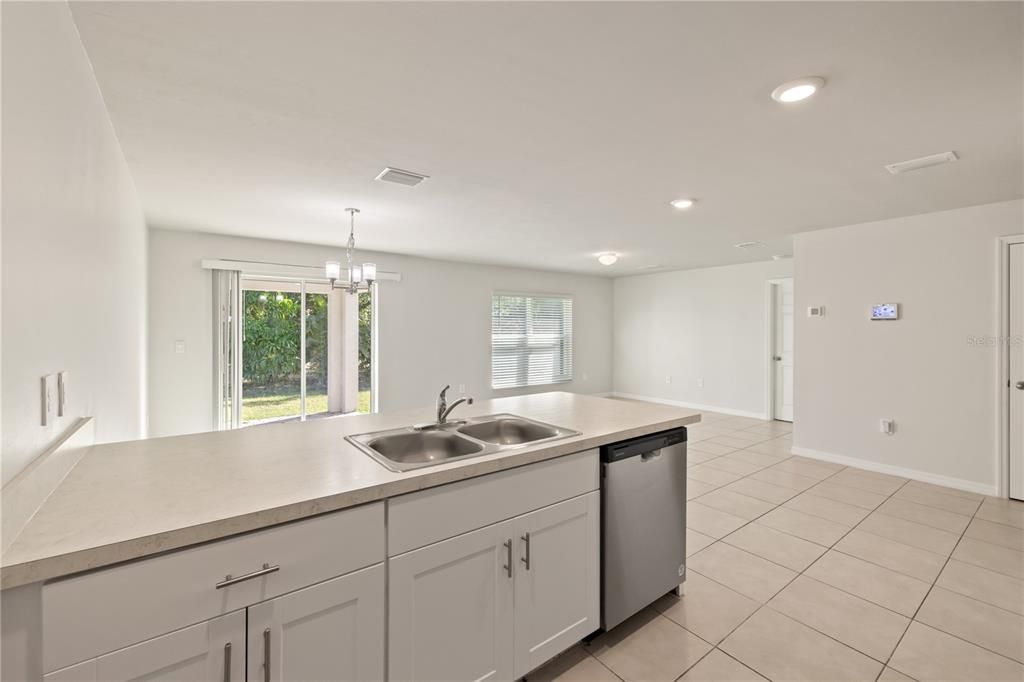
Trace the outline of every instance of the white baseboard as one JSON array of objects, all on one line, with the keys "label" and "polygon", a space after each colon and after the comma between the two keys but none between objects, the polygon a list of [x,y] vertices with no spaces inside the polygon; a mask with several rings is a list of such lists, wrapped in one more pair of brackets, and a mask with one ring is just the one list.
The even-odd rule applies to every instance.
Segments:
[{"label": "white baseboard", "polygon": [[793,446],[791,450],[792,454],[867,470],[911,479],[919,481],[985,495],[994,496],[998,494],[997,486],[984,484],[976,482],[932,473],[914,469],[885,464],[859,458],[831,453],[807,448]]},{"label": "white baseboard", "polygon": [[604,395],[611,397],[623,398],[663,404],[691,409],[708,411],[737,416],[769,421],[770,419],[766,414],[740,410],[717,406],[679,401],[674,400],[620,392],[615,391]]}]

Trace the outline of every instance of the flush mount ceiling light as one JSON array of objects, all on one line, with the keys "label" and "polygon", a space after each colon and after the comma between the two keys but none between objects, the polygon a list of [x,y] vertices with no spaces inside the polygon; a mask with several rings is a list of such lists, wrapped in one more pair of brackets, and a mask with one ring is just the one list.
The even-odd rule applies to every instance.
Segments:
[{"label": "flush mount ceiling light", "polygon": [[610,252],[602,253],[597,256],[598,262],[603,265],[608,266],[615,264],[619,258],[618,254]]},{"label": "flush mount ceiling light", "polygon": [[825,80],[820,77],[815,76],[811,77],[807,77],[787,82],[780,85],[772,91],[771,96],[775,101],[788,104],[798,102],[808,98],[813,95],[825,85]]},{"label": "flush mount ceiling light", "polygon": [[733,246],[736,248],[744,249],[756,247],[762,247],[767,245],[763,242],[759,241],[747,241],[743,242],[737,243]]},{"label": "flush mount ceiling light", "polygon": [[785,260],[790,258],[793,256],[786,254],[775,254],[771,256],[772,260],[777,261]]},{"label": "flush mount ceiling light", "polygon": [[689,209],[696,203],[696,199],[686,198],[682,198],[671,201],[670,204],[675,208],[681,210]]},{"label": "flush mount ceiling light", "polygon": [[[346,248],[346,258],[348,282],[341,287],[351,294],[355,294],[369,289],[377,277],[376,264],[367,262],[360,265],[353,265],[355,247],[354,228],[354,214],[361,212],[356,208],[347,208],[343,209],[350,214],[350,232]],[[325,265],[325,274],[330,283],[332,289],[334,289],[336,281],[341,278],[342,264],[338,261],[328,261]]]},{"label": "flush mount ceiling light", "polygon": [[885,167],[888,172],[895,175],[956,161],[960,158],[954,150],[909,160],[886,165]]}]

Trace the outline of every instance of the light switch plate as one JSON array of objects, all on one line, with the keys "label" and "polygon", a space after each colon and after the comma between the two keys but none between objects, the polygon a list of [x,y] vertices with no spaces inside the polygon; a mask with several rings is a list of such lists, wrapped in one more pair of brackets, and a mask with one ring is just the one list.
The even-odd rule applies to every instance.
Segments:
[{"label": "light switch plate", "polygon": [[66,408],[68,385],[68,371],[60,371],[57,376],[57,416],[60,417],[65,416],[66,412]]},{"label": "light switch plate", "polygon": [[47,426],[51,423],[54,410],[54,404],[56,396],[56,376],[51,374],[41,378],[41,426]]}]

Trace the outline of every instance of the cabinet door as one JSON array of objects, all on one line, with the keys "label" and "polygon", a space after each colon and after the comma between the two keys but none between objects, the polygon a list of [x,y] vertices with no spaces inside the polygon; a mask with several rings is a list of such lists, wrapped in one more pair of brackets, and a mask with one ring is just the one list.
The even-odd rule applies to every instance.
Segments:
[{"label": "cabinet door", "polygon": [[599,628],[599,535],[600,493],[596,491],[516,518],[515,625],[515,677],[521,677]]},{"label": "cabinet door", "polygon": [[398,681],[419,680],[443,680],[449,682],[465,680],[510,680],[513,676],[513,546],[513,523],[508,520],[394,557],[389,563],[389,679]]},{"label": "cabinet door", "polygon": [[204,680],[210,682],[242,682],[245,677],[245,611],[238,611],[121,649],[80,664],[52,672],[43,678],[47,682],[95,681],[116,682],[142,679],[149,680],[194,682]]},{"label": "cabinet door", "polygon": [[267,682],[309,680],[382,680],[384,672],[385,569],[383,564],[378,564],[253,606],[248,609],[248,677],[253,682]]}]

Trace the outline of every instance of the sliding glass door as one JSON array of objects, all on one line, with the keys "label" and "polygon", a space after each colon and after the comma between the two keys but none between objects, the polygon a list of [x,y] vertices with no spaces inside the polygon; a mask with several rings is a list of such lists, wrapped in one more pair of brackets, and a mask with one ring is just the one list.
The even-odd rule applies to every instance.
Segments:
[{"label": "sliding glass door", "polygon": [[215,271],[215,325],[219,331],[215,346],[217,405],[214,427],[221,429],[288,420],[302,420],[336,414],[374,411],[374,291],[362,292],[354,296],[321,282],[250,277],[235,272]]},{"label": "sliding glass door", "polygon": [[284,283],[243,281],[242,400],[241,425],[292,418],[303,417],[302,326],[303,301],[300,286]]}]

